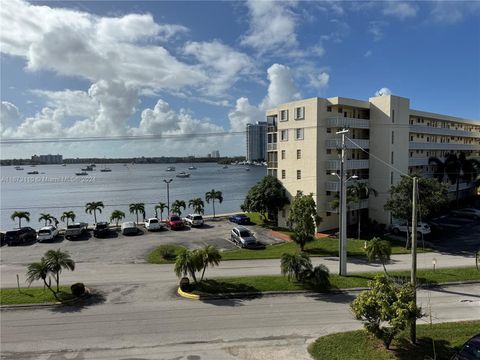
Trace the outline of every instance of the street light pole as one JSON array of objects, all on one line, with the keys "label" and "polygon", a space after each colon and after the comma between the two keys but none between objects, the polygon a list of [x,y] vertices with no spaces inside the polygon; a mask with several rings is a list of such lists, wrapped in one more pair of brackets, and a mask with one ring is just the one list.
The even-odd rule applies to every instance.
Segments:
[{"label": "street light pole", "polygon": [[174,179],[164,180],[166,179],[162,180],[166,183],[167,187],[167,202],[168,216],[170,216],[170,208],[169,191],[169,185],[173,180]]},{"label": "street light pole", "polygon": [[347,275],[347,252],[346,250],[347,244],[346,238],[347,224],[346,183],[347,182],[346,178],[345,149],[345,134],[349,132],[348,128],[341,131],[335,133],[342,135],[341,150],[341,156],[340,179],[340,235],[340,251],[339,255],[340,263],[339,273],[342,277]]}]

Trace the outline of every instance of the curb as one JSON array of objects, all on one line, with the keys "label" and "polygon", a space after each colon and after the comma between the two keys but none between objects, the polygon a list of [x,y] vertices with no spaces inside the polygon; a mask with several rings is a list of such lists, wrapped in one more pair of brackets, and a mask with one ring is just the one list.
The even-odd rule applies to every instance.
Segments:
[{"label": "curb", "polygon": [[85,293],[79,297],[73,298],[60,303],[59,301],[55,302],[40,303],[28,304],[18,304],[0,305],[0,310],[16,309],[29,308],[40,308],[53,307],[65,305],[71,305],[75,304],[79,302],[90,295],[91,295],[91,291],[89,288],[85,288]]},{"label": "curb", "polygon": [[177,294],[181,296],[182,297],[193,300],[200,300],[200,296],[196,294],[185,292],[180,289],[180,286],[177,290]]}]

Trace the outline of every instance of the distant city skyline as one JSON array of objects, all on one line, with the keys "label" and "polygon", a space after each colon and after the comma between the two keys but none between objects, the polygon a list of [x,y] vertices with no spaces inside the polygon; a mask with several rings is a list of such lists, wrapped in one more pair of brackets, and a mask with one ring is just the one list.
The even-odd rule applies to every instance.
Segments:
[{"label": "distant city skyline", "polygon": [[[341,96],[365,100],[377,94],[394,94],[412,99],[412,108],[471,119],[480,119],[480,34],[480,2],[416,2],[410,1],[358,2],[326,1],[320,2],[274,1],[219,2],[123,1],[34,1],[10,0],[2,3],[0,18],[1,66],[1,98],[0,133],[2,140],[13,138],[28,139],[66,137],[100,137],[101,141],[6,144],[1,145],[1,158],[28,158],[34,153],[61,153],[66,157],[89,157],[182,156],[211,153],[215,149],[226,156],[246,154],[245,124],[265,121],[265,110],[279,104],[303,98]],[[117,136],[140,137],[135,140],[104,141]],[[148,135],[160,136],[155,140],[144,138]]]}]

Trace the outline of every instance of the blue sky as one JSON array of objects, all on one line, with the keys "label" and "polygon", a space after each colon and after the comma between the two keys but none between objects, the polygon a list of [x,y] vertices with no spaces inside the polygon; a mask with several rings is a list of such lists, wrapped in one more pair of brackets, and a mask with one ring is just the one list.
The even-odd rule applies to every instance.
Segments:
[{"label": "blue sky", "polygon": [[[384,87],[394,94],[410,98],[412,108],[474,119],[480,119],[480,2],[434,2],[387,1],[339,2],[332,1],[232,2],[105,1],[33,2],[11,0],[3,3],[0,14],[1,34],[1,138],[17,138],[101,136],[139,136],[155,134],[169,137],[153,141],[31,144],[2,145],[2,158],[28,157],[33,153],[58,152],[68,156],[148,156],[204,154],[218,148],[222,154],[239,155],[244,153],[244,136],[236,133],[245,129],[245,123],[262,120],[265,109],[296,98],[340,96],[367,99]],[[181,134],[226,133],[220,137],[199,136],[189,142],[176,140]]]}]

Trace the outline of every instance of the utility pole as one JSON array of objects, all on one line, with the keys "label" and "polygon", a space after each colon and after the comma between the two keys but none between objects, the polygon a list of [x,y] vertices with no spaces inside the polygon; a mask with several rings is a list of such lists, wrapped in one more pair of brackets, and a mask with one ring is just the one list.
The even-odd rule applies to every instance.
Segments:
[{"label": "utility pole", "polygon": [[[417,259],[417,202],[418,182],[418,178],[414,176],[413,180],[412,213],[412,236],[411,234],[412,242],[411,249],[412,259],[411,280],[411,284],[414,290],[414,306],[417,307],[416,290],[416,281]],[[414,318],[411,323],[410,336],[412,344],[416,344],[416,318]]]},{"label": "utility pole", "polygon": [[347,178],[346,180],[345,146],[345,134],[349,132],[348,128],[341,131],[335,133],[342,135],[341,148],[341,156],[340,179],[340,218],[339,251],[339,273],[342,277],[347,275],[347,233],[347,216],[346,193],[346,186]]},{"label": "utility pole", "polygon": [[170,215],[170,208],[169,191],[169,185],[172,181],[174,179],[164,180],[166,179],[162,180],[166,183],[167,187],[167,204],[168,214],[168,218]]}]

